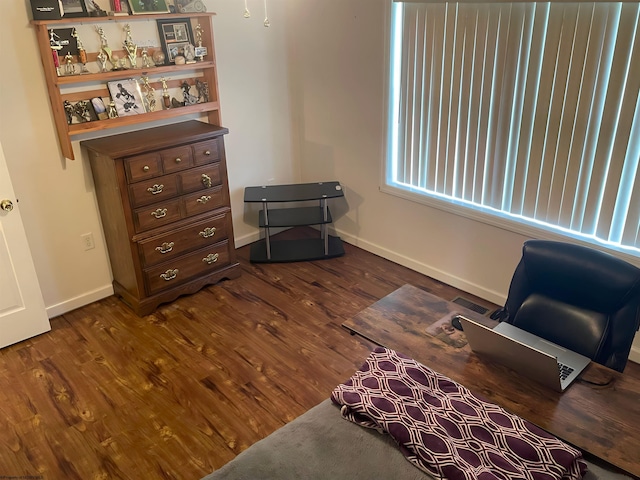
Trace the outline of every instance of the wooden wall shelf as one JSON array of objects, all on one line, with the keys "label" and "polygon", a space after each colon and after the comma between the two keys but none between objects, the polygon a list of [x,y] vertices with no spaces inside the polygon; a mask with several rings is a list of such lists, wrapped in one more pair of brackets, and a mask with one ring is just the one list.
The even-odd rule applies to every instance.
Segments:
[{"label": "wooden wall shelf", "polygon": [[[208,122],[215,125],[221,125],[212,19],[214,13],[194,13],[135,15],[112,17],[84,17],[55,20],[35,20],[31,22],[35,29],[56,129],[61,150],[66,158],[73,160],[74,154],[71,143],[73,137],[77,135],[178,117],[199,113],[207,115]],[[204,61],[186,65],[167,64],[162,66],[72,75],[57,75],[50,45],[49,29],[72,27],[84,24],[128,23],[145,22],[172,18],[189,18],[192,24],[192,29],[199,23],[202,30],[202,43],[207,49],[207,56]],[[80,123],[68,124],[63,101],[75,102],[96,97],[110,97],[107,82],[119,79],[135,78],[147,75],[150,84],[156,91],[157,106],[155,111],[124,117]],[[162,109],[161,95],[162,85],[160,79],[169,74],[181,75],[181,79],[173,79],[167,82],[169,88],[177,88],[187,75],[207,83],[209,88],[209,101],[179,108]],[[87,52],[87,63],[95,62],[99,52]],[[112,50],[121,58],[126,56],[124,50]],[[74,56],[74,62],[79,61]]]}]

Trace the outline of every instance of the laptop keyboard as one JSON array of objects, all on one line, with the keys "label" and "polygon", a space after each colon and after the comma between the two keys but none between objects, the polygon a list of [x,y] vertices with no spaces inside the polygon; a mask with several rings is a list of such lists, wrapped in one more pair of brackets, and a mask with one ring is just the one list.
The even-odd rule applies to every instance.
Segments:
[{"label": "laptop keyboard", "polygon": [[561,363],[558,363],[559,372],[560,378],[561,380],[565,380],[574,370],[573,368],[568,366]]}]

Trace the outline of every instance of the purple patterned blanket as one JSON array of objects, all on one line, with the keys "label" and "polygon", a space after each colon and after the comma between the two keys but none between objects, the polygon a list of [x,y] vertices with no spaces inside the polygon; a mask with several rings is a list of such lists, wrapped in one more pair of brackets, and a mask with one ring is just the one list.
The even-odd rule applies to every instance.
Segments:
[{"label": "purple patterned blanket", "polygon": [[477,397],[463,386],[411,359],[390,349],[376,348],[369,356],[361,368],[347,382],[336,387],[332,393],[332,401],[340,406],[343,417],[360,425],[386,433],[393,437],[408,460],[423,471],[440,478],[452,480],[581,479],[586,470],[581,452],[525,420]]}]

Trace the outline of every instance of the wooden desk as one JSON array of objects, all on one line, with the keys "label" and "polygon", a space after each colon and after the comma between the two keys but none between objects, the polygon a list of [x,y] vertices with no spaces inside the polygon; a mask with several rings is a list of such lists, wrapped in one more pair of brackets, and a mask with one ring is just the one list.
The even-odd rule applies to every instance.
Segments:
[{"label": "wooden desk", "polygon": [[465,386],[478,395],[537,425],[567,442],[635,476],[640,476],[640,369],[638,365],[630,363],[622,374],[592,362],[582,375],[584,380],[600,383],[611,381],[605,386],[594,386],[578,379],[562,394],[515,374],[511,374],[508,368],[482,359],[472,353],[468,345],[457,348],[428,333],[426,328],[452,312],[461,313],[490,325],[492,320],[409,285],[405,285],[342,324],[345,328],[375,343],[405,354]]}]

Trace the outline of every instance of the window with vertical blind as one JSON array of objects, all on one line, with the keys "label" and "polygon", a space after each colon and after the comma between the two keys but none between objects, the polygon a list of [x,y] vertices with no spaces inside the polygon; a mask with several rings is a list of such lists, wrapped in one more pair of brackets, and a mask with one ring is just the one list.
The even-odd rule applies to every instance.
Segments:
[{"label": "window with vertical blind", "polygon": [[640,255],[640,3],[427,3],[393,2],[391,21],[389,117],[386,185],[407,195],[420,195],[479,214],[499,218],[500,222],[535,226],[610,245],[634,255]]}]

